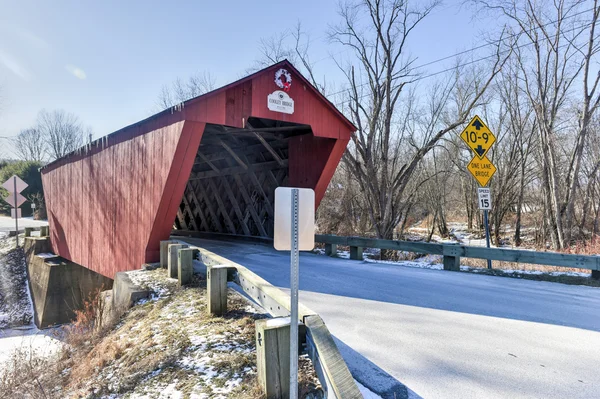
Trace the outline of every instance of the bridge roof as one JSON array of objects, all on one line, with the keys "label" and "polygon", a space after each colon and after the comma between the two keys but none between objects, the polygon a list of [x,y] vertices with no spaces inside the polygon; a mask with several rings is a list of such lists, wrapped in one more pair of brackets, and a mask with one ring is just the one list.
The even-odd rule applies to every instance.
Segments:
[{"label": "bridge roof", "polygon": [[[310,82],[286,59],[226,85],[173,106],[140,121],[134,123],[98,139],[46,165],[42,169],[50,169],[69,162],[69,158],[75,155],[83,155],[93,146],[104,146],[145,133],[144,125],[148,125],[161,119],[173,121],[172,115],[176,113],[181,116],[178,120],[192,120],[200,122],[216,123],[236,127],[246,127],[244,121],[248,121],[248,117],[263,117],[285,122],[311,125],[314,136],[346,139],[350,139],[351,133],[357,130],[356,126],[338,110],[334,104],[328,99]],[[265,95],[278,88],[274,83],[273,72],[282,69],[289,70],[292,77],[292,87],[290,91],[291,97],[297,95],[301,98],[295,100],[296,105],[303,100],[311,103],[311,107],[303,107],[301,115],[289,115],[269,110],[266,106],[267,102],[260,104],[258,95]],[[227,94],[249,88],[252,92],[252,103],[251,107],[246,106],[248,112],[241,115],[242,119],[234,117],[239,115],[228,115],[227,109],[231,103],[231,98]],[[205,106],[210,102],[210,108],[206,112],[212,111],[213,115],[191,115],[187,110]],[[300,81],[301,85],[296,84],[296,80]],[[323,108],[315,107],[315,103]],[[300,91],[300,85],[304,92]]]}]

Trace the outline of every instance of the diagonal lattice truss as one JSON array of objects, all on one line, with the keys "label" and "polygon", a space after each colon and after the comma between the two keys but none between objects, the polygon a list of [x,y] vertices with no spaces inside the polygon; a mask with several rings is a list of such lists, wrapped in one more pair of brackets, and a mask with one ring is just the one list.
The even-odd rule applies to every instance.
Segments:
[{"label": "diagonal lattice truss", "polygon": [[288,145],[290,137],[299,134],[306,134],[307,127],[303,126],[234,129],[219,125],[207,125],[174,224],[175,229],[236,235],[269,237],[273,237],[274,201],[275,188],[288,185]]}]

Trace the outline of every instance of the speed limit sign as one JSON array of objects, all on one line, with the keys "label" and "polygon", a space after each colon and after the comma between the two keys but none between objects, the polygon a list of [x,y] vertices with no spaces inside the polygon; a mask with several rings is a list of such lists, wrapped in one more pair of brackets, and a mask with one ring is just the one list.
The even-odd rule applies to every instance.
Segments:
[{"label": "speed limit sign", "polygon": [[478,188],[478,201],[479,209],[482,210],[491,210],[492,203],[491,202],[491,193],[489,188]]}]

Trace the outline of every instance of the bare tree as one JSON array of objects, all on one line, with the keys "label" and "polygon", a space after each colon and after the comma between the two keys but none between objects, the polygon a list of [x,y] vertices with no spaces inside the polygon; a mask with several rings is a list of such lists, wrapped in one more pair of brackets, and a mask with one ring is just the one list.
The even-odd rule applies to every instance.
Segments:
[{"label": "bare tree", "polygon": [[[557,0],[553,2],[539,2],[532,0],[505,0],[492,3],[479,1],[485,8],[501,12],[518,27],[517,33],[522,37],[522,44],[517,48],[516,59],[521,70],[521,88],[525,93],[535,114],[540,144],[542,185],[545,199],[546,223],[550,231],[552,242],[556,249],[570,246],[577,190],[580,185],[580,172],[584,151],[587,146],[590,122],[600,103],[600,73],[591,74],[596,61],[594,57],[600,49],[597,43],[596,28],[600,11],[598,0],[594,1],[588,18],[575,18],[584,13],[581,9],[589,7],[589,2],[582,0]],[[560,133],[571,118],[567,110],[571,96],[578,84],[582,87],[577,116],[577,126],[571,140],[565,141]],[[572,141],[574,145],[570,148],[568,141]]]},{"label": "bare tree", "polygon": [[166,109],[180,103],[208,92],[214,90],[216,86],[216,78],[206,71],[202,73],[197,73],[191,76],[186,81],[178,78],[169,85],[163,86],[157,100],[157,105],[161,110]]},{"label": "bare tree", "polygon": [[36,129],[45,141],[47,154],[52,159],[58,159],[77,149],[82,146],[84,139],[85,129],[78,117],[63,110],[47,111],[42,109],[37,118]]},{"label": "bare tree", "polygon": [[439,3],[435,1],[427,4],[400,0],[393,1],[360,0],[343,4],[340,9],[342,23],[331,30],[331,37],[333,41],[351,48],[356,56],[357,64],[342,68],[349,82],[349,110],[351,118],[359,130],[352,136],[352,144],[343,157],[344,162],[356,177],[366,198],[376,235],[381,238],[392,239],[394,230],[400,221],[407,195],[405,191],[420,162],[438,143],[444,136],[466,122],[472,110],[479,105],[483,95],[507,58],[500,55],[499,44],[488,72],[481,74],[456,73],[452,78],[435,86],[426,109],[425,117],[420,117],[414,112],[408,112],[416,123],[407,123],[403,116],[400,123],[396,122],[401,108],[401,96],[406,86],[415,80],[412,61],[406,54],[406,44],[415,27],[424,20]]},{"label": "bare tree", "polygon": [[15,141],[16,151],[20,158],[26,161],[31,161],[42,162],[46,156],[47,150],[47,141],[43,136],[41,130],[36,127],[21,130]]},{"label": "bare tree", "polygon": [[301,22],[299,20],[293,30],[288,29],[271,37],[265,38],[261,38],[259,44],[259,56],[254,62],[252,66],[245,71],[248,73],[252,73],[276,63],[287,60],[296,66],[310,82],[314,86],[322,93],[326,95],[326,83],[325,78],[320,82],[316,77],[314,65],[310,57],[310,35],[303,31]]}]

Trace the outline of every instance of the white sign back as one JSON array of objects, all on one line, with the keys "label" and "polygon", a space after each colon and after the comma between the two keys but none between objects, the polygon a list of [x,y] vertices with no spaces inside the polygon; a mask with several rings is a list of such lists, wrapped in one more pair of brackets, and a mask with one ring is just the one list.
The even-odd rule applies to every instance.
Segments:
[{"label": "white sign back", "polygon": [[13,176],[3,183],[2,187],[9,191],[11,193],[15,192],[15,185],[14,178],[16,178],[16,192],[19,193],[29,186],[28,185],[28,184],[18,177],[18,176],[14,175]]},{"label": "white sign back", "polygon": [[[278,187],[275,191],[275,207],[274,230],[274,247],[278,250],[291,250],[291,228],[292,222],[291,217],[292,195],[292,188],[286,187]],[[299,216],[298,235],[299,239],[298,246],[299,250],[308,251],[314,249],[315,221],[315,195],[312,189],[299,188],[298,198],[299,202],[298,212]]]},{"label": "white sign back", "polygon": [[491,210],[492,205],[491,192],[489,188],[478,188],[478,201],[479,209],[482,210]]},{"label": "white sign back", "polygon": [[22,212],[21,208],[11,208],[11,218],[14,219],[18,218],[22,218]]}]

